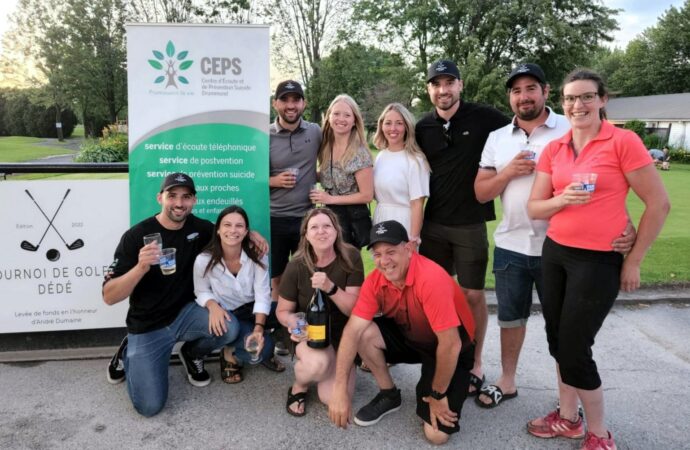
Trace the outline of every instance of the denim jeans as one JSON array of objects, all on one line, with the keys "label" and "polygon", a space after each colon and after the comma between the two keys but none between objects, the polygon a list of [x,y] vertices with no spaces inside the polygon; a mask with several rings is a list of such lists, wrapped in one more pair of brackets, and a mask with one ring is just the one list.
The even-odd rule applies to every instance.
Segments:
[{"label": "denim jeans", "polygon": [[[230,310],[228,313],[232,317],[231,322],[239,323],[239,332],[236,339],[228,345],[235,346],[235,355],[237,359],[245,363],[250,363],[251,357],[246,351],[244,341],[245,337],[253,332],[254,328],[254,318],[253,314],[238,318]],[[272,358],[275,346],[274,342],[269,332],[265,330],[264,335],[264,345],[259,360],[255,363]],[[276,325],[281,326],[275,317],[275,310],[278,302],[271,302],[271,311],[267,319],[267,324],[266,329]]]},{"label": "denim jeans", "polygon": [[207,310],[192,301],[182,309],[175,320],[169,326],[149,332],[136,334],[129,333],[124,360],[128,393],[136,411],[144,416],[149,417],[158,413],[166,403],[168,392],[168,370],[172,349],[176,342],[181,341],[188,343],[184,349],[194,358],[200,358],[236,340],[240,331],[239,321],[229,321],[227,332],[221,336],[214,336],[209,331],[209,318]]},{"label": "denim jeans", "polygon": [[541,256],[531,256],[496,247],[494,253],[493,273],[495,274],[496,292],[498,307],[498,325],[503,328],[513,328],[525,326],[530,315],[532,300],[532,289],[535,285],[538,295],[541,299],[542,285]]}]

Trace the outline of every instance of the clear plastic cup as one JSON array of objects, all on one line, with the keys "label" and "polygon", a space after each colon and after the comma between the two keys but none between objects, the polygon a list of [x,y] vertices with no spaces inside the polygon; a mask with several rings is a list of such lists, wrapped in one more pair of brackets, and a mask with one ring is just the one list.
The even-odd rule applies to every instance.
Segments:
[{"label": "clear plastic cup", "polygon": [[574,173],[572,177],[572,182],[579,183],[583,186],[579,189],[592,193],[595,191],[597,177],[597,173],[591,173],[586,172],[582,173]]},{"label": "clear plastic cup", "polygon": [[170,275],[175,273],[176,269],[176,248],[166,248],[161,251],[161,254],[159,260],[161,271],[164,275]]}]

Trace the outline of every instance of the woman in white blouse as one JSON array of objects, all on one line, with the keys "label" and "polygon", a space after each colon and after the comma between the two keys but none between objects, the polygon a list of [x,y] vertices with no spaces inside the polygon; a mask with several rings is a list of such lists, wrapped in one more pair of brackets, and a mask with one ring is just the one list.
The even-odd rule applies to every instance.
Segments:
[{"label": "woman in white blouse", "polygon": [[403,224],[408,233],[410,241],[421,243],[419,238],[423,220],[423,210],[425,198],[429,196],[429,185],[430,169],[425,156],[417,144],[415,138],[414,117],[401,103],[392,103],[387,106],[379,117],[373,144],[380,150],[374,165],[374,188],[377,204],[374,216],[374,224],[387,220],[395,220]]},{"label": "woman in white blouse", "polygon": [[249,219],[244,209],[238,206],[231,206],[221,211],[215,225],[215,231],[211,241],[207,247],[196,259],[194,267],[194,285],[197,304],[209,309],[209,331],[216,335],[221,335],[229,329],[237,337],[229,346],[223,349],[221,356],[221,376],[224,382],[231,384],[242,382],[242,362],[250,362],[251,356],[244,350],[244,343],[247,335],[253,334],[259,344],[260,363],[273,371],[281,372],[286,368],[273,356],[274,344],[269,334],[265,333],[266,321],[271,311],[270,280],[267,257],[261,258],[257,250],[250,245],[249,232]]}]

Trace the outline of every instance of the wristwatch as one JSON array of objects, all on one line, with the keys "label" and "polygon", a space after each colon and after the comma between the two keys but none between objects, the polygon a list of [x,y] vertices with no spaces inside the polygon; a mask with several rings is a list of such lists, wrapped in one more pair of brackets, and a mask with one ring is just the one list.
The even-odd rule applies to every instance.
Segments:
[{"label": "wristwatch", "polygon": [[329,296],[330,296],[334,295],[337,292],[338,288],[338,286],[334,283],[333,282],[333,287],[327,292],[325,293]]},{"label": "wristwatch", "polygon": [[430,393],[430,396],[436,400],[440,400],[446,397],[447,396],[447,392],[441,393],[437,391],[432,389]]}]

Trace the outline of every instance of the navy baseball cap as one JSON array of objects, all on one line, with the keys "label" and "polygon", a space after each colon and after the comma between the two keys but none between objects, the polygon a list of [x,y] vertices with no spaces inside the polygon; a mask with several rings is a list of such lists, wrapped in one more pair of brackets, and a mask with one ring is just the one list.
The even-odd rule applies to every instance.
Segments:
[{"label": "navy baseball cap", "polygon": [[183,173],[178,172],[170,174],[166,177],[161,185],[160,194],[174,187],[187,187],[191,190],[192,194],[196,194],[195,186],[194,182],[191,177]]},{"label": "navy baseball cap", "polygon": [[371,249],[376,243],[381,242],[397,245],[403,242],[408,242],[408,233],[402,224],[394,220],[389,220],[378,223],[371,228],[370,235],[370,242],[366,249]]},{"label": "navy baseball cap", "polygon": [[284,95],[292,93],[304,98],[304,94],[302,86],[297,81],[291,80],[287,80],[278,84],[276,89],[274,99],[281,99]]},{"label": "navy baseball cap", "polygon": [[427,77],[427,83],[431,82],[435,77],[442,75],[446,75],[451,76],[457,79],[461,79],[459,70],[454,62],[449,60],[444,59],[433,62],[428,68]]},{"label": "navy baseball cap", "polygon": [[506,82],[506,88],[510,89],[515,79],[521,76],[531,76],[538,80],[542,84],[546,84],[546,78],[544,73],[542,69],[539,65],[532,63],[522,63],[515,67],[511,72]]}]

